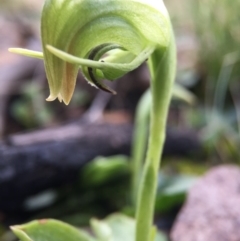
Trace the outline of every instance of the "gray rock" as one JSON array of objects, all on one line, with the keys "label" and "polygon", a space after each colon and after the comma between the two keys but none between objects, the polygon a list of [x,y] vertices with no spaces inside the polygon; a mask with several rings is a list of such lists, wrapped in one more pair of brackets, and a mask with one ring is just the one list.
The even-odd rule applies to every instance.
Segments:
[{"label": "gray rock", "polygon": [[171,232],[171,240],[174,241],[240,241],[240,168],[233,165],[226,165],[224,166],[220,166],[212,169],[191,188],[186,202],[179,214],[175,222]]}]

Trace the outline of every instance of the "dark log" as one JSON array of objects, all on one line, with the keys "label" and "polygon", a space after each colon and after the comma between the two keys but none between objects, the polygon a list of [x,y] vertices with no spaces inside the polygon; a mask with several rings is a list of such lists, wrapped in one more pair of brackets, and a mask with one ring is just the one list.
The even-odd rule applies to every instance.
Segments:
[{"label": "dark log", "polygon": [[107,156],[122,153],[128,154],[129,150],[131,137],[131,125],[111,125],[107,124],[89,125],[83,125],[71,124],[60,128],[38,131],[32,133],[15,135],[9,137],[0,147],[0,209],[11,210],[18,209],[24,198],[28,196],[39,192],[48,188],[54,188],[73,181],[77,176],[81,167],[88,161],[99,155]]},{"label": "dark log", "polygon": [[[26,197],[40,192],[47,189],[59,187],[67,183],[74,183],[82,166],[97,156],[108,156],[116,154],[129,154],[130,150],[132,131],[132,126],[129,124],[84,124],[71,124],[53,129],[48,129],[10,136],[0,144],[0,210],[5,211],[18,211]],[[168,131],[167,138],[164,150],[165,155],[173,154],[176,155],[185,155],[194,150],[199,149],[199,142],[196,135],[191,132],[184,132]]]}]

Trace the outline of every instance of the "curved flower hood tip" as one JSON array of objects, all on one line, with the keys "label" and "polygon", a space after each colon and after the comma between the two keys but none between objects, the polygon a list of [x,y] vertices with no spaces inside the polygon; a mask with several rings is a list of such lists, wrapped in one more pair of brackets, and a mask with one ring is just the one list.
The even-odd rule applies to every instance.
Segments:
[{"label": "curved flower hood tip", "polygon": [[41,20],[41,36],[43,53],[22,49],[8,49],[12,52],[43,59],[44,63],[50,90],[50,95],[47,100],[51,101],[57,98],[68,105],[72,97],[79,68],[81,69],[84,76],[89,83],[96,87],[114,94],[116,93],[102,82],[103,79],[114,80],[124,75],[128,72],[136,68],[149,58],[154,51],[158,49],[165,49],[169,44],[171,36],[171,30],[169,18],[167,11],[162,0],[46,0],[43,8]]}]

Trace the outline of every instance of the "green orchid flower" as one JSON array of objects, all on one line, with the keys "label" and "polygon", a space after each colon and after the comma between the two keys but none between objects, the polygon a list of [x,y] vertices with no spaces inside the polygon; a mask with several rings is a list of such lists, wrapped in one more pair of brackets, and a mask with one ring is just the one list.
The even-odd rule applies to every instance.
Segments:
[{"label": "green orchid flower", "polygon": [[169,45],[170,33],[168,14],[162,1],[157,1],[153,0],[149,1],[137,0],[133,1],[125,0],[104,0],[100,1],[94,0],[47,0],[42,11],[41,26],[41,34],[43,53],[21,49],[9,49],[13,52],[37,58],[43,58],[50,89],[50,95],[47,100],[51,101],[57,98],[67,104],[70,102],[74,89],[79,67],[87,81],[94,86],[114,94],[115,92],[102,83],[102,79],[114,80],[122,76],[141,65],[157,48],[165,48]]},{"label": "green orchid flower", "polygon": [[161,155],[165,138],[165,133],[168,111],[174,83],[176,63],[176,57],[175,42],[171,24],[167,11],[162,0],[46,0],[42,13],[41,26],[41,34],[43,53],[22,49],[11,49],[9,51],[33,57],[43,59],[50,88],[50,95],[47,100],[51,101],[57,98],[66,104],[70,102],[74,89],[79,67],[87,81],[94,86],[105,91],[115,94],[113,90],[103,83],[103,79],[114,80],[135,69],[147,60],[151,78],[151,86],[152,102],[151,106],[149,140],[147,153],[138,190],[138,195],[136,207],[136,220],[135,241],[155,241],[156,230],[152,225],[157,184],[157,179]]}]

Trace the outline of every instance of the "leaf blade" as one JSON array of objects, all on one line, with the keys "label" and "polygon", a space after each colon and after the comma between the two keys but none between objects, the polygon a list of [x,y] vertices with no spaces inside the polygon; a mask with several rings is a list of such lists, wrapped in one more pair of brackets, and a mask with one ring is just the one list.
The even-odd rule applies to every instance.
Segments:
[{"label": "leaf blade", "polygon": [[33,221],[23,225],[19,225],[11,227],[12,230],[18,238],[22,241],[77,241],[95,241],[95,239],[89,235],[89,234],[82,230],[79,230],[66,223],[52,219],[47,219],[43,220],[39,220]]}]

